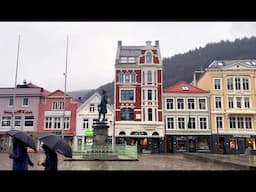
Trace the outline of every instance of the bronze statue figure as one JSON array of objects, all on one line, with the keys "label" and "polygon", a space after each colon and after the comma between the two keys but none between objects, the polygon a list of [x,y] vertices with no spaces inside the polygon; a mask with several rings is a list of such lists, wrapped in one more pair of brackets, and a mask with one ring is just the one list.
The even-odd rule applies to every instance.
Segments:
[{"label": "bronze statue figure", "polygon": [[107,99],[106,91],[104,90],[102,90],[102,93],[101,102],[98,106],[99,116],[99,120],[100,122],[101,115],[102,113],[103,117],[102,121],[105,121],[105,115],[107,112],[107,102],[108,104]]}]

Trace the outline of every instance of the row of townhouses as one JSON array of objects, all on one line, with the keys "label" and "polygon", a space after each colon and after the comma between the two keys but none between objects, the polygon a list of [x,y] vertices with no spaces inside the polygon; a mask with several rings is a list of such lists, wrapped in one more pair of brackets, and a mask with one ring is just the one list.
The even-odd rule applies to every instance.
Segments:
[{"label": "row of townhouses", "polygon": [[[137,145],[139,152],[150,152],[154,153],[165,152],[205,152],[242,154],[247,149],[251,150],[252,154],[256,153],[255,139],[256,135],[256,60],[238,60],[214,61],[203,71],[194,71],[193,83],[179,82],[169,88],[163,89],[163,66],[158,40],[153,46],[151,41],[147,41],[144,46],[124,46],[119,40],[115,62],[114,105],[108,105],[108,111],[106,118],[110,127],[108,134],[110,144],[113,134],[117,144]],[[25,83],[14,88],[0,88],[0,152],[7,152],[10,141],[5,132],[14,128],[28,132],[38,143],[37,136],[48,133],[63,135],[65,140],[72,145],[83,146],[86,141],[85,131],[92,128],[93,123],[98,119],[98,106],[102,96],[96,92],[82,104],[60,90],[50,92],[31,83]]]}]

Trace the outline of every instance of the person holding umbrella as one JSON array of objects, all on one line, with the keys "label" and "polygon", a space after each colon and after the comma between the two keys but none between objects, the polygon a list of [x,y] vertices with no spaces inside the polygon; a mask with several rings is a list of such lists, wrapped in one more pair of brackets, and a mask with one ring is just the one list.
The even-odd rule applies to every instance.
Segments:
[{"label": "person holding umbrella", "polygon": [[28,165],[33,166],[34,166],[34,164],[31,160],[28,154],[27,150],[27,146],[26,144],[19,140],[14,137],[13,140],[13,153],[9,154],[9,158],[13,159],[13,163],[12,168],[14,171],[27,171],[28,169]]},{"label": "person holding umbrella", "polygon": [[44,144],[41,146],[45,153],[46,157],[45,161],[42,162],[38,161],[37,165],[42,166],[44,166],[44,170],[47,171],[57,171],[58,169],[58,162],[57,153],[53,150],[52,150],[46,145]]}]

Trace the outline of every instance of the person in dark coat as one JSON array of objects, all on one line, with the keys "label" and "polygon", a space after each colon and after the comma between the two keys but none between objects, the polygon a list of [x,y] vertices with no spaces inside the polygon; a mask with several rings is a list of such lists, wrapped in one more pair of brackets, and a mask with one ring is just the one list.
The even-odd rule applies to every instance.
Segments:
[{"label": "person in dark coat", "polygon": [[44,150],[46,157],[45,161],[43,162],[38,162],[38,165],[40,165],[44,166],[44,170],[47,171],[57,171],[58,169],[58,162],[57,153],[53,150],[52,150],[44,144],[42,146],[43,151]]},{"label": "person in dark coat", "polygon": [[13,159],[13,161],[12,170],[17,171],[27,171],[28,169],[28,165],[33,166],[34,166],[34,164],[31,160],[29,156],[27,151],[27,147],[24,143],[20,141],[15,138],[13,138],[13,154],[12,152],[9,156],[9,158]]},{"label": "person in dark coat", "polygon": [[108,104],[106,92],[105,90],[102,90],[102,93],[101,102],[98,107],[99,109],[99,122],[100,120],[101,115],[102,113],[103,117],[102,121],[105,121],[105,115],[107,112],[107,102]]}]

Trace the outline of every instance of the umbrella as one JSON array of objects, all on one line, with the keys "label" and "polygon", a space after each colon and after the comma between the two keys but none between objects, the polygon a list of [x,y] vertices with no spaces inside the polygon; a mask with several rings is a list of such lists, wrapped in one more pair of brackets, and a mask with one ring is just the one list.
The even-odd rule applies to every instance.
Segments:
[{"label": "umbrella", "polygon": [[62,139],[60,137],[53,134],[47,134],[49,135],[38,136],[39,140],[41,141],[48,147],[52,150],[54,150],[59,153],[67,157],[73,158],[72,157],[72,150],[70,146]]},{"label": "umbrella", "polygon": [[11,131],[7,131],[7,134],[10,136],[15,138],[20,141],[24,143],[28,146],[32,148],[36,151],[36,145],[32,137],[25,132],[18,130],[9,130]]}]

